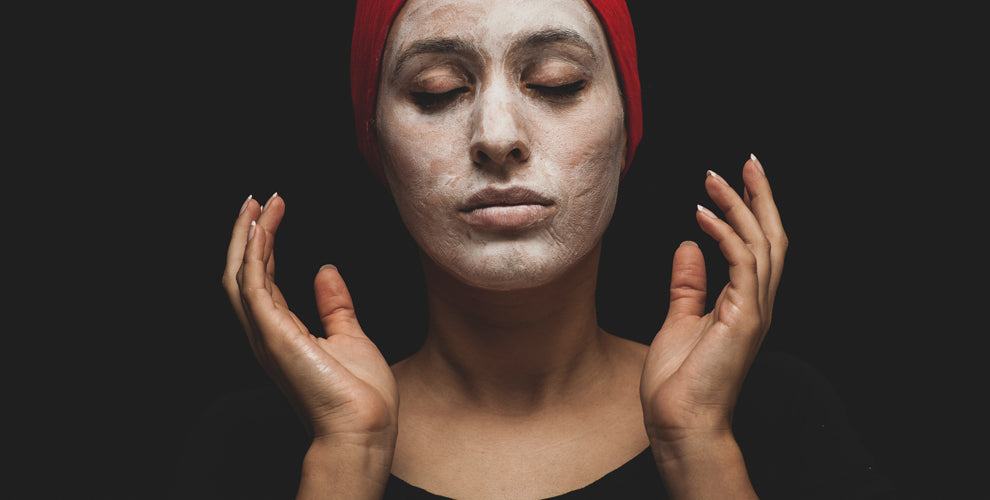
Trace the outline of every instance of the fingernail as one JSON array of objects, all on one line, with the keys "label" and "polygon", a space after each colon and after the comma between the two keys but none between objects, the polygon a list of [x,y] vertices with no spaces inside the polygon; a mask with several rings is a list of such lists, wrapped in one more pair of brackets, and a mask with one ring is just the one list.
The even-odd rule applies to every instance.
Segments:
[{"label": "fingernail", "polygon": [[269,198],[266,202],[264,206],[262,208],[262,213],[268,205],[271,201],[272,200],[278,196],[278,192],[274,192]]},{"label": "fingernail", "polygon": [[718,174],[712,170],[708,170],[707,172],[707,176],[709,177],[713,177],[722,183],[728,185],[727,181]]},{"label": "fingernail", "polygon": [[249,195],[245,201],[243,203],[239,211],[239,215],[243,214],[243,213],[247,208],[249,203],[253,196],[254,195]]},{"label": "fingernail", "polygon": [[704,215],[710,218],[717,218],[717,216],[711,211],[703,206],[699,204],[697,206],[697,210]]},{"label": "fingernail", "polygon": [[328,269],[337,270],[337,268],[335,265],[329,264],[324,264],[326,265],[322,265],[319,269],[319,271],[322,271]]},{"label": "fingernail", "polygon": [[761,163],[753,153],[750,153],[750,158],[758,168],[761,173],[765,176],[766,175]]},{"label": "fingernail", "polygon": [[680,243],[679,246],[692,246],[697,247],[699,246],[696,242],[689,240],[687,240]]},{"label": "fingernail", "polygon": [[252,220],[250,224],[250,226],[248,236],[248,241],[252,240],[255,234],[256,228],[256,221]]}]

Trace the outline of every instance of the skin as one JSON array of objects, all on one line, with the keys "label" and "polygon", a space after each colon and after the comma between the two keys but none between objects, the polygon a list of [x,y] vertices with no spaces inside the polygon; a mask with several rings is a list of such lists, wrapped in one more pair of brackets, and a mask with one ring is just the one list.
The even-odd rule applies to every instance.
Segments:
[{"label": "skin", "polygon": [[[378,135],[387,179],[405,224],[427,257],[447,272],[476,287],[503,290],[536,287],[557,278],[594,248],[613,214],[625,141],[622,104],[606,41],[593,12],[580,2],[558,0],[542,2],[500,2],[497,8],[482,8],[481,2],[410,2],[399,14],[385,48],[383,72],[377,110]],[[479,227],[459,215],[471,195],[487,187],[504,188],[519,186],[532,189],[552,202],[545,221],[519,229]],[[533,42],[527,36],[555,28],[581,38]],[[423,48],[424,41],[455,40],[464,47],[452,52]],[[569,93],[575,83],[581,90]]]},{"label": "skin", "polygon": [[[515,498],[556,496],[594,481],[649,446],[673,498],[754,498],[742,457],[731,433],[732,414],[739,388],[767,330],[787,243],[765,174],[755,156],[743,165],[743,197],[715,173],[704,178],[706,190],[726,219],[699,208],[696,222],[717,242],[729,266],[729,279],[710,312],[705,310],[705,261],[696,244],[683,243],[673,255],[670,303],[667,318],[650,347],[609,335],[597,326],[594,297],[601,237],[613,206],[624,141],[620,101],[602,32],[586,3],[580,1],[508,2],[411,0],[397,18],[386,48],[378,117],[386,176],[402,217],[421,246],[431,316],[426,344],[413,356],[390,368],[361,329],[341,275],[332,267],[320,269],[313,287],[326,338],[312,336],[292,313],[274,282],[273,238],[285,211],[285,201],[275,195],[262,206],[250,199],[244,203],[233,230],[223,283],[258,359],[293,404],[314,439],[304,461],[299,496],[318,498],[379,498],[390,473],[435,493],[458,498]],[[492,185],[522,185],[545,193],[546,206],[505,209],[481,224],[463,213],[463,198]],[[594,57],[582,59],[556,45],[525,55],[523,40],[548,29],[579,34]],[[554,85],[568,85],[574,70],[581,74],[586,84],[565,102],[533,91],[530,78],[547,67],[568,77],[552,78]],[[418,41],[461,39],[470,51],[402,55]],[[423,109],[421,93],[463,88],[439,108]],[[586,113],[599,113],[608,127],[574,125]]]}]

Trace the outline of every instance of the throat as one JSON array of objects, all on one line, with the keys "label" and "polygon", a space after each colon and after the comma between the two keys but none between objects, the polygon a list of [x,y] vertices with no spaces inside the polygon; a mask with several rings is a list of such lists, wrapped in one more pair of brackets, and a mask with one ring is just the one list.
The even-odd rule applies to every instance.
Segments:
[{"label": "throat", "polygon": [[608,358],[604,333],[596,327],[594,331],[584,335],[580,339],[555,337],[544,332],[513,332],[500,335],[483,334],[472,337],[436,335],[431,336],[421,354],[434,383],[446,384],[444,393],[457,395],[458,406],[466,405],[494,413],[519,415],[536,413],[587,392],[599,383],[610,378]]},{"label": "throat", "polygon": [[438,266],[424,254],[423,260],[430,316],[427,338],[421,350],[410,360],[428,383],[443,395],[438,401],[456,400],[458,404],[504,412],[534,412],[553,404],[555,400],[565,400],[608,377],[610,336],[598,327],[595,301],[599,248],[595,248],[560,277],[547,283],[529,288],[509,290],[491,290],[470,286]]}]

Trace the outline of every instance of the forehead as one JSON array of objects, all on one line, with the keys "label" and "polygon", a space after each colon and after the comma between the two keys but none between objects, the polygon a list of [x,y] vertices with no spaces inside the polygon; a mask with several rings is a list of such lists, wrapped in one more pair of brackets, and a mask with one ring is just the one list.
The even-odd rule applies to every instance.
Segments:
[{"label": "forehead", "polygon": [[480,47],[496,50],[500,47],[507,47],[514,41],[531,33],[549,28],[556,29],[565,28],[578,33],[590,43],[596,51],[607,50],[607,40],[594,12],[585,0],[408,0],[394,22],[389,35],[391,52],[400,52],[419,40],[435,38],[459,38]]}]

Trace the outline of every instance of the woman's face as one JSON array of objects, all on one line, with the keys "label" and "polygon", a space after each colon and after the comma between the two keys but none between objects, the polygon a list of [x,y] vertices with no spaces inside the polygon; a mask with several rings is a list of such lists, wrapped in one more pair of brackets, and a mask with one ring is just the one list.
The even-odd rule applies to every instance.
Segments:
[{"label": "woman's face", "polygon": [[409,0],[393,23],[384,52],[376,114],[378,139],[386,178],[403,220],[422,250],[439,266],[469,285],[496,290],[522,289],[544,284],[562,275],[597,246],[612,216],[625,149],[623,104],[604,33],[594,12],[584,0]]}]

